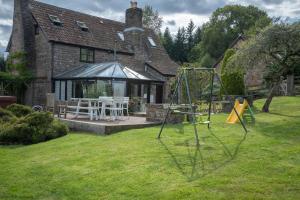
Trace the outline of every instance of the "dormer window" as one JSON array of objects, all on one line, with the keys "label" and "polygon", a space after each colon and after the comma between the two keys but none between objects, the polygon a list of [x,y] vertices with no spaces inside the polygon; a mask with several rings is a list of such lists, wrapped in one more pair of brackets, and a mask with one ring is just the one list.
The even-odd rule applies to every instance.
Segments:
[{"label": "dormer window", "polygon": [[152,37],[148,37],[148,40],[150,44],[152,47],[156,47],[157,46],[155,42]]},{"label": "dormer window", "polygon": [[82,31],[88,31],[89,29],[85,22],[77,21],[76,22],[78,26],[79,26]]},{"label": "dormer window", "polygon": [[123,32],[119,32],[117,33],[119,37],[123,42],[125,40]]},{"label": "dormer window", "polygon": [[59,16],[52,15],[49,15],[49,18],[54,25],[61,26],[62,24],[61,20],[57,17]]}]

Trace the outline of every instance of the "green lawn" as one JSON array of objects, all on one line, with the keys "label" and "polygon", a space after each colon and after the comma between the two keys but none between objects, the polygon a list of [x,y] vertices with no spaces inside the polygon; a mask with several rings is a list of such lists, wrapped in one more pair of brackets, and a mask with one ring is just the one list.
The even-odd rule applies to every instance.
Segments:
[{"label": "green lawn", "polygon": [[[227,115],[221,114],[213,116],[212,130],[208,130],[205,126],[199,124],[201,145],[199,150],[194,144],[194,137],[191,125],[179,126],[168,126],[163,133],[163,137],[160,141],[156,139],[159,127],[126,131],[106,137],[87,134],[71,134],[65,137],[45,143],[29,146],[0,147],[0,199],[129,199],[286,199],[300,199],[300,97],[287,97],[285,98],[275,98],[272,104],[270,114],[260,113],[256,114],[257,125],[249,127],[250,131],[246,136],[240,125],[229,125],[224,123]],[[263,101],[257,101],[255,107],[261,107]]]}]

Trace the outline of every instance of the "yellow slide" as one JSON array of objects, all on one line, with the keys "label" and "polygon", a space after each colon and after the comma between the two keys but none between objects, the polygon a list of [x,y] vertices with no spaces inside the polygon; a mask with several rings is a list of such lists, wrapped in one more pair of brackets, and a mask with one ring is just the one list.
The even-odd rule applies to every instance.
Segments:
[{"label": "yellow slide", "polygon": [[[237,113],[242,119],[242,116],[244,113],[246,109],[249,105],[246,99],[245,99],[243,103],[241,105],[238,100],[235,101],[235,105],[234,106],[237,112]],[[237,117],[235,110],[234,112],[234,108],[230,114],[227,119],[227,123],[233,124],[237,122],[238,120],[238,116]]]}]

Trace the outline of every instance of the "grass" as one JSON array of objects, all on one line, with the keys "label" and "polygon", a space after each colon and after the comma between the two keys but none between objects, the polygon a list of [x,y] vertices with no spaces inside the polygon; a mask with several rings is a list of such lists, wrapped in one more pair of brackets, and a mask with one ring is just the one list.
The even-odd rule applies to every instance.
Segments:
[{"label": "grass", "polygon": [[[227,115],[223,114],[214,115],[212,127],[210,131],[205,126],[199,125],[200,132],[201,148],[196,148],[193,135],[192,126],[169,126],[164,130],[162,140],[155,139],[160,127],[125,131],[107,137],[74,133],[59,139],[31,146],[0,146],[0,199],[144,199],[294,199],[300,199],[300,97],[274,98],[269,114],[263,113],[256,113],[256,124],[248,127],[250,132],[245,134],[241,126],[224,124]],[[261,108],[263,101],[257,101],[255,106]]]}]

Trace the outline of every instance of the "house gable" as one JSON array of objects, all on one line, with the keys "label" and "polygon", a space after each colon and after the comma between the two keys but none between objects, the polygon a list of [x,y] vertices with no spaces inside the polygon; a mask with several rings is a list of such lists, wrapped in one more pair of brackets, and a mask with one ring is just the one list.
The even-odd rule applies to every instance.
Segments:
[{"label": "house gable", "polygon": [[[31,2],[31,11],[34,18],[37,22],[40,28],[42,29],[49,41],[64,44],[82,46],[105,50],[112,53],[115,49],[118,53],[130,54],[134,54],[135,59],[141,60],[150,65],[164,75],[174,76],[179,66],[171,60],[159,40],[158,36],[151,29],[143,28],[143,33],[141,36],[142,45],[140,50],[138,51],[133,44],[128,41],[120,39],[118,33],[122,32],[126,29],[126,25],[127,24],[111,20],[93,16],[70,10],[35,1]],[[57,18],[61,21],[61,25],[56,25],[49,19],[49,15],[57,16]],[[78,26],[77,21],[84,22],[88,28],[88,30],[84,31]],[[151,37],[156,45],[154,48],[149,42],[148,37]]]}]

